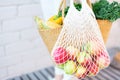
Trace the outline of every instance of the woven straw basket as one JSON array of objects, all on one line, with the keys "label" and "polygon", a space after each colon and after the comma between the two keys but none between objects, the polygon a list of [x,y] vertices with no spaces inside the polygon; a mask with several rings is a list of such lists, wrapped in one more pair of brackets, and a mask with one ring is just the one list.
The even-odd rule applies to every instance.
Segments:
[{"label": "woven straw basket", "polygon": [[111,22],[107,20],[97,20],[98,24],[100,28],[101,33],[104,41],[106,44],[109,34],[110,31],[112,26],[112,22]]},{"label": "woven straw basket", "polygon": [[61,28],[57,28],[57,29],[43,30],[39,30],[39,32],[45,44],[48,49],[48,50],[50,53],[58,37],[61,30]]},{"label": "woven straw basket", "polygon": [[[50,53],[58,37],[61,30],[61,28],[58,28],[56,29],[42,30],[39,29],[39,32],[45,44],[48,49],[48,50]],[[102,32],[103,39],[106,44],[108,37],[112,24],[113,23],[107,20],[97,20],[98,24],[100,28],[101,34]],[[88,3],[91,7],[90,2],[90,1],[88,0]],[[64,1],[65,1],[66,0],[64,0]],[[62,3],[62,2],[61,1],[61,3]]]}]

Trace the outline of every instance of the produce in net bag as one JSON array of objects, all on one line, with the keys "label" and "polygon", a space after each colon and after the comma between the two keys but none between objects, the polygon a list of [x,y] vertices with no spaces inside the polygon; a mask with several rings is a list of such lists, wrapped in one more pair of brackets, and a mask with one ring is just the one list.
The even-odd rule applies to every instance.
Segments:
[{"label": "produce in net bag", "polygon": [[56,65],[57,66],[65,71],[66,74],[73,75],[80,79],[85,77],[88,76],[93,76],[97,74],[100,70],[106,68],[110,63],[110,59],[108,53],[106,49],[100,32],[99,27],[96,20],[95,16],[92,10],[88,5],[86,1],[87,0],[81,0],[82,7],[81,11],[76,10],[76,9],[74,6],[73,0],[70,0],[70,8],[64,21],[63,27],[61,31],[57,41],[52,51],[51,55],[53,60]]}]

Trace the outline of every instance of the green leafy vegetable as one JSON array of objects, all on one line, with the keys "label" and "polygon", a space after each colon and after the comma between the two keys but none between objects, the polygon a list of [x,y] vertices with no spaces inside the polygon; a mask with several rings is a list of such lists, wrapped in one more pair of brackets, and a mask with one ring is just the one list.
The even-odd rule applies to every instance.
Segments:
[{"label": "green leafy vegetable", "polygon": [[118,19],[119,17],[120,19],[120,4],[119,3],[114,1],[115,2],[110,3],[106,0],[100,0],[100,1],[93,4],[92,3],[93,9],[93,10],[97,19],[100,19],[112,21],[112,22]]},{"label": "green leafy vegetable", "polygon": [[[114,1],[111,3],[110,3],[106,0],[99,0],[99,1],[94,3],[93,5],[92,3],[93,12],[94,12],[97,19],[108,20],[112,22],[118,19],[119,17],[120,19],[120,3]],[[74,3],[74,5],[79,12],[81,9],[81,4],[79,3]],[[65,13],[65,17],[66,16],[69,9],[69,5],[67,8],[66,6],[64,13]],[[61,16],[62,16],[62,11],[59,11],[58,15]]]},{"label": "green leafy vegetable", "polygon": [[[65,15],[66,16],[68,12],[69,8],[69,7],[68,5],[65,9],[64,13]],[[62,16],[62,11],[59,11],[58,14],[58,16]]]},{"label": "green leafy vegetable", "polygon": [[81,9],[81,4],[77,3],[74,3],[74,5],[79,12]]},{"label": "green leafy vegetable", "polygon": [[[74,3],[74,5],[76,8],[76,9],[80,11],[81,9],[81,4],[78,3]],[[69,8],[69,7],[68,5],[65,9],[64,13],[65,15],[66,16],[68,12]],[[62,11],[59,11],[58,15],[61,16],[62,16]]]}]

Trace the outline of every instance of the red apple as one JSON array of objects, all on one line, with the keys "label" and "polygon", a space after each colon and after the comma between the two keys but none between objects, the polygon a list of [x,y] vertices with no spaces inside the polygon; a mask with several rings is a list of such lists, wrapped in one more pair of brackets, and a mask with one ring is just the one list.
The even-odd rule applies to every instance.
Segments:
[{"label": "red apple", "polygon": [[86,76],[88,73],[86,68],[82,66],[79,65],[75,74],[76,77],[80,79],[86,77]]},{"label": "red apple", "polygon": [[100,58],[99,56],[97,62],[98,64],[100,69],[102,69],[109,66],[110,62],[110,60],[105,58],[105,57],[100,56]]},{"label": "red apple", "polygon": [[66,50],[68,53],[70,57],[70,59],[75,60],[76,57],[80,52],[78,49],[73,47],[74,46],[70,46],[66,48]]},{"label": "red apple", "polygon": [[97,61],[97,57],[99,56],[95,55],[92,55],[91,57],[93,62],[96,63]]},{"label": "red apple", "polygon": [[89,69],[88,68],[89,74],[89,76],[95,76],[99,71],[99,69],[97,65],[93,62],[92,61]]},{"label": "red apple", "polygon": [[102,51],[98,53],[100,54],[96,55],[99,57],[102,56],[106,58],[107,59],[109,59],[110,58],[107,51]]},{"label": "red apple", "polygon": [[97,60],[96,60],[100,70],[101,69],[102,69],[109,66],[110,62],[110,59],[108,54],[106,50],[106,52],[104,51],[103,51],[97,55]]},{"label": "red apple", "polygon": [[53,54],[53,58],[56,64],[62,64],[66,62],[69,58],[69,56],[66,50],[66,49],[63,48],[63,47],[59,47],[56,49],[55,50]]}]

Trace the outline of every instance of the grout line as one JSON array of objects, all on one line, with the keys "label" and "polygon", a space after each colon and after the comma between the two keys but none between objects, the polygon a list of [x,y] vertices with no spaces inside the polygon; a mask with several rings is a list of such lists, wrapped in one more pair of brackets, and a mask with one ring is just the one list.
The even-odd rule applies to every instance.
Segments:
[{"label": "grout line", "polygon": [[1,29],[1,33],[3,33],[3,20],[0,20]]},{"label": "grout line", "polygon": [[17,4],[16,6],[16,16],[20,15],[19,14],[19,8]]},{"label": "grout line", "polygon": [[10,4],[4,5],[0,5],[0,7],[6,7],[7,5],[7,7],[19,5],[19,6],[22,5],[27,5],[36,4],[40,4],[40,2],[31,2],[29,3],[22,3],[18,4],[20,3],[16,4],[18,3],[14,4]]}]

